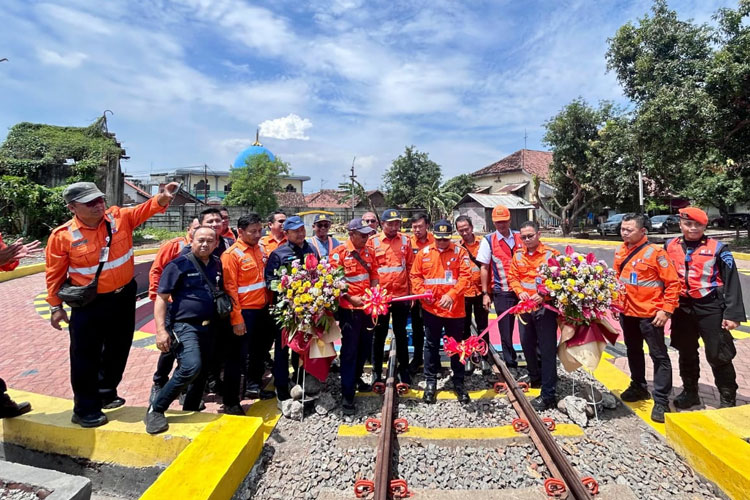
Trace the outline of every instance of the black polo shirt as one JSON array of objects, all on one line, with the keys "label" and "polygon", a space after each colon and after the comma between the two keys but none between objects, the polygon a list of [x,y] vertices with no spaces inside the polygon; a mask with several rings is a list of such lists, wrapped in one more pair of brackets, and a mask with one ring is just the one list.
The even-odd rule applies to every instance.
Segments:
[{"label": "black polo shirt", "polygon": [[[170,294],[172,301],[170,312],[172,322],[183,321],[201,321],[213,319],[215,312],[214,299],[211,291],[194,264],[184,255],[180,255],[165,266],[159,283],[157,292],[161,294]],[[212,255],[206,266],[199,259],[198,262],[211,282],[223,289],[222,269],[220,260]]]},{"label": "black polo shirt", "polygon": [[288,242],[281,245],[269,255],[264,272],[264,276],[267,286],[270,287],[272,281],[279,279],[274,272],[282,266],[288,266],[296,259],[300,260],[300,264],[304,267],[305,255],[312,253],[318,258],[321,258],[314,247],[304,240],[301,246],[295,245]]}]

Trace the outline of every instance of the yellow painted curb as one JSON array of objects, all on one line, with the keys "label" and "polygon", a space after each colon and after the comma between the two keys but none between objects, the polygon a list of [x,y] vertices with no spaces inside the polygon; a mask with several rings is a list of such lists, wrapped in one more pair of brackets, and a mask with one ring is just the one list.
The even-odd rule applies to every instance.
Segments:
[{"label": "yellow painted curb", "polygon": [[134,251],[134,256],[148,255],[155,254],[158,252],[159,248],[148,248],[144,249],[138,249]]},{"label": "yellow painted curb", "polygon": [[[604,353],[601,361],[593,374],[595,378],[601,382],[608,390],[618,397],[629,385],[631,381],[630,376],[621,371],[611,363],[608,360],[614,357],[607,353]],[[650,418],[654,403],[652,399],[632,403],[624,402],[622,403],[628,407],[646,423],[659,433],[665,436],[665,429],[663,424],[652,421]]]},{"label": "yellow painted curb", "polygon": [[225,415],[207,426],[157,479],[141,497],[141,500],[162,500],[168,498],[182,498],[194,500],[228,500],[233,496],[260,454],[266,440],[278,421],[280,414],[276,407],[276,399],[255,402],[245,417]]},{"label": "yellow painted curb", "polygon": [[750,260],[750,253],[736,252],[732,252],[732,256],[733,255],[735,259],[748,260]]},{"label": "yellow painted curb", "polygon": [[[516,432],[510,424],[502,426],[478,428],[439,428],[409,427],[407,431],[399,434],[400,437],[416,438],[427,440],[484,440],[517,438],[528,434]],[[347,438],[359,438],[374,435],[367,431],[363,424],[357,425],[340,425],[338,431],[338,437]],[[574,424],[557,424],[552,434],[561,437],[579,437],[584,435],[582,428]]]},{"label": "yellow painted curb", "polygon": [[5,272],[0,273],[0,282],[9,281],[18,278],[34,274],[44,271],[45,267],[45,263],[34,264],[25,266],[21,266],[11,271]]},{"label": "yellow painted curb", "polygon": [[[750,436],[750,406],[746,405],[741,407],[671,414],[666,415],[666,434],[669,444],[699,472],[715,483],[732,499],[750,499],[750,444],[742,439]],[[745,434],[736,434],[736,430],[741,430]]]},{"label": "yellow painted curb", "polygon": [[586,246],[587,245],[614,246],[618,246],[622,244],[622,241],[602,240],[570,238],[564,238],[550,237],[542,236],[542,242],[560,243],[577,244]]},{"label": "yellow painted curb", "polygon": [[30,413],[11,419],[3,419],[0,428],[1,441],[40,451],[85,458],[98,462],[111,463],[132,467],[165,466],[173,461],[208,424],[220,418],[220,415],[175,411],[167,412],[170,428],[168,433],[152,436],[146,433],[143,421],[146,409],[135,407],[123,407],[113,410],[105,410],[110,422],[104,426],[87,430],[71,422],[73,402],[69,400],[9,389],[9,394],[15,401],[29,401],[33,409]]},{"label": "yellow painted curb", "polygon": [[[486,389],[488,390],[468,391],[469,395],[472,400],[502,398],[508,397],[504,394],[498,394],[492,389]],[[457,397],[453,391],[448,389],[437,391],[437,400],[457,400]],[[410,389],[405,395],[399,395],[399,398],[404,399],[421,399],[425,391]],[[530,389],[526,394],[527,398],[533,398],[540,395],[540,389]],[[357,396],[362,397],[369,397],[380,396],[373,392],[366,392],[364,393],[358,393]]]}]

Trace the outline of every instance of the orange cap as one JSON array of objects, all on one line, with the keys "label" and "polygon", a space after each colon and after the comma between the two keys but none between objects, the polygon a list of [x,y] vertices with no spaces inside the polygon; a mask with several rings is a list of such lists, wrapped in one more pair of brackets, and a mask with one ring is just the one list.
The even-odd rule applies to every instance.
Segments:
[{"label": "orange cap", "polygon": [[501,205],[497,205],[492,212],[492,221],[494,222],[505,221],[509,221],[511,217],[509,209],[505,206]]},{"label": "orange cap", "polygon": [[680,217],[683,219],[690,219],[695,221],[703,225],[708,225],[708,217],[706,213],[702,210],[696,207],[687,207],[679,210]]}]

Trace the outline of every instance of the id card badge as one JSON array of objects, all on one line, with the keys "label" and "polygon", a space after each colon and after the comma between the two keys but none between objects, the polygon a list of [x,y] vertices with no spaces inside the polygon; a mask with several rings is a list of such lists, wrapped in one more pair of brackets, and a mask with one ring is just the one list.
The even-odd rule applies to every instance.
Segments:
[{"label": "id card badge", "polygon": [[635,285],[637,285],[638,281],[636,272],[631,272],[630,275],[630,284]]},{"label": "id card badge", "polygon": [[450,282],[453,278],[452,273],[453,272],[449,270],[445,272],[445,279]]},{"label": "id card badge", "polygon": [[535,280],[537,286],[542,284],[542,278],[540,277],[536,277]]},{"label": "id card badge", "polygon": [[99,262],[107,262],[109,257],[109,247],[103,247],[100,253]]}]

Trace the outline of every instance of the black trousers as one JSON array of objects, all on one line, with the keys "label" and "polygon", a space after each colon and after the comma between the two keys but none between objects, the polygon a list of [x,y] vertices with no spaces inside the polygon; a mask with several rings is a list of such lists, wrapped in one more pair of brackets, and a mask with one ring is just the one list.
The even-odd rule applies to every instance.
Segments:
[{"label": "black trousers", "polygon": [[265,371],[264,360],[264,353],[267,349],[269,343],[267,339],[271,334],[270,324],[271,320],[268,307],[260,309],[243,309],[242,314],[246,328],[246,333],[241,336],[233,334],[226,340],[223,398],[223,403],[229,407],[240,403],[242,391],[242,376],[246,377],[248,385],[259,388]]},{"label": "black trousers", "polygon": [[[435,315],[427,311],[423,311],[425,330],[424,365],[425,380],[428,382],[436,382],[441,369],[440,347],[443,334],[454,339],[459,342],[465,339],[464,332],[464,318],[446,318]],[[450,361],[454,386],[463,384],[465,372],[465,365],[460,361],[458,356],[451,356]]]},{"label": "black trousers", "polygon": [[425,334],[423,315],[423,310],[419,301],[415,301],[411,309],[412,342],[413,350],[413,361],[420,364],[423,360],[423,353]]},{"label": "black trousers", "polygon": [[[518,367],[517,358],[513,343],[513,332],[515,324],[515,315],[508,314],[498,322],[498,327],[501,340],[503,361],[510,368],[514,368]],[[518,299],[514,292],[493,290],[493,300],[496,314],[499,316],[504,312],[514,306],[518,303]]]},{"label": "black trousers", "polygon": [[69,328],[70,339],[71,383],[74,395],[74,412],[81,417],[98,416],[101,412],[102,402],[117,398],[117,389],[125,369],[134,334],[135,324],[136,283],[133,279],[118,293],[113,292],[99,295],[89,305],[72,309]]},{"label": "black trousers", "polygon": [[680,305],[673,314],[671,328],[671,345],[679,351],[679,363],[680,375],[685,388],[697,389],[700,374],[698,337],[703,338],[706,358],[713,372],[717,389],[731,395],[737,392],[736,373],[732,361],[736,355],[736,350],[731,333],[721,327],[723,316],[723,305],[718,298],[699,301],[681,299]]},{"label": "black trousers", "polygon": [[383,362],[385,341],[389,330],[389,323],[392,317],[394,335],[397,343],[397,350],[398,370],[401,382],[409,384],[411,383],[408,367],[409,359],[406,327],[411,305],[407,302],[396,302],[390,304],[390,309],[387,314],[379,316],[377,325],[374,332],[372,363],[373,371],[375,378],[382,377]]},{"label": "black trousers", "polygon": [[0,395],[5,394],[3,393],[7,392],[7,386],[5,382],[1,377],[0,379]]},{"label": "black trousers", "polygon": [[644,339],[648,346],[650,356],[654,365],[654,387],[653,398],[656,403],[668,406],[668,398],[672,388],[672,367],[665,341],[663,327],[656,327],[652,324],[653,318],[643,318],[621,315],[620,322],[623,329],[624,338],[627,350],[628,363],[630,368],[632,382],[644,388],[648,387],[645,376],[645,359],[643,347]]},{"label": "black trousers", "polygon": [[[271,321],[271,328],[274,333],[274,355],[272,372],[274,379],[274,385],[276,389],[278,400],[290,399],[289,386],[289,347],[282,347],[281,329],[275,321]],[[292,353],[291,360],[295,375],[295,381],[301,380],[299,372],[303,368],[299,368],[299,354],[293,351]]]},{"label": "black trousers", "polygon": [[211,357],[208,360],[207,366],[204,368],[207,370],[206,377],[209,387],[213,387],[215,391],[223,396],[223,383],[222,374],[228,353],[230,343],[234,335],[232,331],[231,323],[229,318],[218,319],[215,328],[215,339]]},{"label": "black trousers", "polygon": [[475,319],[477,330],[477,335],[481,334],[486,328],[488,324],[488,311],[483,308],[483,296],[479,295],[474,297],[464,297],[466,315],[464,319],[464,339],[468,338],[471,334],[472,316],[473,315]]},{"label": "black trousers", "polygon": [[[541,381],[541,396],[547,400],[556,398],[557,368],[556,358],[557,354],[557,314],[545,308],[541,308],[533,312],[522,315],[525,324],[521,323],[519,328],[522,347],[527,364],[530,381]],[[541,357],[541,370],[538,356],[537,351]]]},{"label": "black trousers", "polygon": [[340,326],[342,334],[340,357],[341,390],[343,399],[348,402],[352,402],[355,396],[356,384],[363,372],[366,357],[372,346],[372,322],[369,316],[361,310],[340,308],[338,312]]}]

